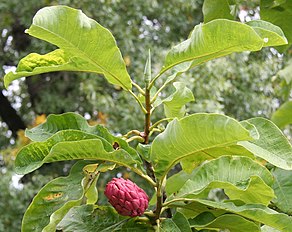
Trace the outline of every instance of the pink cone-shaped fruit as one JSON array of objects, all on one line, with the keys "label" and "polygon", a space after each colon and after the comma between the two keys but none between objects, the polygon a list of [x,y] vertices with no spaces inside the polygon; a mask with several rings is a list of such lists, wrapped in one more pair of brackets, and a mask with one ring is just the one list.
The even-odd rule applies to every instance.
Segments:
[{"label": "pink cone-shaped fruit", "polygon": [[110,204],[115,208],[120,215],[133,217],[137,216],[141,216],[147,208],[148,206],[149,199],[147,195],[143,189],[139,188],[136,184],[129,180],[126,180],[122,178],[113,178],[106,186],[105,191],[105,195],[109,200]]}]

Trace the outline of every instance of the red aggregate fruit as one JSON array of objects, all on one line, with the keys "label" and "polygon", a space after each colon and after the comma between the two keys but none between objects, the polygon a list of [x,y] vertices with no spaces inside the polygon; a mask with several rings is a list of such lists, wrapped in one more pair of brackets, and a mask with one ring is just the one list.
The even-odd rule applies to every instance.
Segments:
[{"label": "red aggregate fruit", "polygon": [[149,199],[147,195],[144,190],[140,188],[134,183],[128,179],[126,180],[122,178],[113,178],[106,186],[104,194],[108,198],[110,203],[116,210],[120,215],[133,217],[140,216],[144,213],[148,206]]}]

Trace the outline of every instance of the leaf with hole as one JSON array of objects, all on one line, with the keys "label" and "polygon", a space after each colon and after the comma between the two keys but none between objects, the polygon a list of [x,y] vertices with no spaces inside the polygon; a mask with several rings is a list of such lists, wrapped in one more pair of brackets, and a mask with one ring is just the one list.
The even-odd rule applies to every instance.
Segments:
[{"label": "leaf with hole", "polygon": [[68,177],[60,177],[51,181],[44,186],[38,193],[34,198],[32,202],[25,213],[22,223],[22,232],[41,231],[46,232],[55,231],[57,225],[71,208],[80,204],[84,195],[84,190],[82,184],[82,179],[84,178],[83,167],[90,162],[87,161],[80,161],[75,164],[72,168]]},{"label": "leaf with hole", "polygon": [[40,167],[45,163],[78,159],[99,160],[114,162],[118,164],[123,165],[139,173],[143,172],[141,160],[137,153],[135,156],[122,149],[115,150],[105,139],[95,135],[76,130],[64,130],[58,132],[47,140],[43,142],[34,142],[22,148],[17,155],[15,163],[15,169],[18,174],[26,174]]}]

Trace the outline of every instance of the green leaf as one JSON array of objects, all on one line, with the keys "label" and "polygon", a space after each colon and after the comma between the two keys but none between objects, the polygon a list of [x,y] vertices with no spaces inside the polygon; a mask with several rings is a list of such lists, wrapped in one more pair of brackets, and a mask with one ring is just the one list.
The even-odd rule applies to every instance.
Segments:
[{"label": "green leaf", "polygon": [[84,176],[83,173],[83,168],[88,162],[84,161],[80,161],[75,164],[72,168],[69,176],[65,177],[60,177],[51,181],[42,188],[34,198],[32,202],[25,213],[22,223],[22,232],[40,231],[47,232],[51,231],[55,231],[57,225],[71,208],[81,203],[84,192],[83,188],[81,183]]},{"label": "green leaf", "polygon": [[10,72],[4,78],[6,88],[13,80],[25,76],[29,76],[47,72],[58,71],[79,71],[103,74],[110,83],[120,86],[127,90],[132,88],[131,81],[121,54],[116,44],[116,42],[110,31],[103,27],[94,20],[89,18],[81,11],[65,6],[53,6],[43,8],[34,16],[32,25],[25,31],[30,35],[56,45],[59,49],[45,55],[31,54],[21,60],[17,68],[16,72]]},{"label": "green leaf", "polygon": [[155,173],[158,179],[165,176],[170,169],[183,158],[188,157],[196,158],[197,162],[202,162],[207,159],[213,159],[214,157],[211,149],[223,147],[227,147],[234,144],[239,141],[250,140],[254,139],[250,136],[250,132],[240,125],[240,123],[229,117],[217,114],[193,114],[179,120],[175,119],[168,124],[166,130],[155,138],[152,144],[150,155],[154,168]]},{"label": "green leaf", "polygon": [[[277,111],[274,112],[271,119],[279,128],[284,128],[286,125],[291,124],[292,124],[292,101],[287,101],[278,108]],[[291,66],[292,68],[292,65]]]},{"label": "green leaf", "polygon": [[143,170],[141,166],[141,161],[137,161],[140,159],[138,155],[134,156],[122,149],[114,150],[111,145],[103,139],[95,135],[75,130],[66,130],[57,132],[57,133],[44,142],[38,142],[32,143],[22,148],[18,154],[15,163],[15,169],[18,174],[26,174],[40,167],[45,163],[78,159],[86,159],[110,161],[128,167],[137,172],[143,172],[138,170],[139,168]]},{"label": "green leaf", "polygon": [[29,138],[34,141],[45,141],[59,131],[67,130],[69,129],[82,131],[90,134],[95,135],[104,139],[113,146],[118,146],[114,149],[119,149],[121,148],[126,151],[135,159],[137,159],[137,162],[142,162],[138,155],[136,151],[132,148],[129,145],[126,141],[109,133],[109,131],[102,125],[89,126],[85,118],[78,114],[70,112],[62,114],[58,115],[52,114],[48,116],[46,121],[38,126],[31,129],[26,129],[25,134]]},{"label": "green leaf", "polygon": [[192,172],[191,174],[187,173],[182,170],[182,171],[179,172],[175,174],[168,178],[167,177],[165,189],[166,193],[168,196],[178,191],[192,175]]},{"label": "green leaf", "polygon": [[231,21],[234,17],[230,14],[231,11],[229,5],[228,0],[205,0],[203,4],[203,7],[204,23],[206,23],[215,19],[231,19]]},{"label": "green leaf", "polygon": [[162,101],[163,105],[164,103],[164,108],[165,116],[170,118],[174,118],[175,117],[180,118],[184,116],[185,114],[185,104],[189,102],[194,101],[194,97],[192,91],[188,88],[187,88],[185,83],[179,82],[178,82],[173,83],[173,84],[176,90],[170,96],[163,100]]},{"label": "green leaf", "polygon": [[253,118],[245,121],[255,126],[260,136],[259,139],[252,141],[246,141],[238,142],[238,144],[242,146],[254,154],[254,155],[264,159],[274,165],[283,169],[292,170],[292,147],[287,139],[276,125],[270,121],[266,119],[262,118]]},{"label": "green leaf", "polygon": [[58,229],[67,232],[73,232],[71,231],[77,232],[96,231],[100,232],[121,231],[135,231],[139,232],[148,231],[155,231],[149,225],[136,223],[135,219],[131,219],[118,215],[115,210],[111,207],[101,207],[94,210],[93,205],[82,205],[84,206],[79,206],[72,208],[58,226]]},{"label": "green leaf", "polygon": [[[183,62],[193,62],[187,64],[190,68],[210,60],[230,54],[234,52],[251,51],[259,51],[265,44],[264,39],[259,36],[253,28],[245,24],[225,19],[217,19],[205,24],[197,25],[191,33],[188,39],[177,45],[170,50],[166,57],[164,65],[160,73],[163,73],[169,69]],[[282,44],[286,44],[286,39],[282,37]],[[274,37],[268,37],[268,41],[273,41]],[[274,36],[276,35],[270,32],[269,36]]]},{"label": "green leaf", "polygon": [[140,143],[136,146],[138,147],[136,148],[139,153],[143,159],[144,159],[149,162],[150,162],[150,151],[151,145],[147,144],[144,144]]},{"label": "green leaf", "polygon": [[272,23],[261,20],[253,20],[246,23],[246,24],[252,27],[257,33],[265,42],[264,47],[271,46],[276,46],[281,45],[289,43],[288,42],[283,32],[280,27],[273,25]]},{"label": "green leaf", "polygon": [[258,203],[266,205],[275,197],[273,191],[270,187],[273,182],[273,176],[266,168],[246,157],[239,157],[221,156],[223,157],[206,162],[196,169],[182,187],[175,196],[175,198],[207,198],[210,190],[216,188],[222,188],[227,196],[232,200],[241,200],[246,203]]},{"label": "green leaf", "polygon": [[182,203],[180,204],[177,203],[177,205],[171,205],[171,207],[177,207],[176,210],[184,215],[187,219],[191,219],[199,216],[204,214],[204,217],[199,220],[203,222],[201,223],[207,223],[213,220],[221,215],[226,214],[226,211],[221,209],[214,209],[213,207],[209,207],[203,204],[196,202],[194,202],[186,205]]},{"label": "green leaf", "polygon": [[282,211],[290,215],[292,214],[292,171],[283,170],[278,168],[276,168],[271,172],[274,176],[275,180],[273,187],[276,197],[273,201],[274,204]]},{"label": "green leaf", "polygon": [[[218,210],[224,210],[228,212],[233,213],[252,220],[256,222],[262,223],[277,229],[283,232],[288,232],[292,231],[292,218],[285,214],[279,213],[265,206],[258,204],[254,204],[236,205],[232,202],[215,202],[207,200],[199,199],[192,199],[193,203],[186,206],[188,210],[192,209],[196,211],[196,207],[202,207],[201,204],[211,208],[217,209],[213,211],[215,212]],[[185,206],[180,206],[183,207]]]},{"label": "green leaf", "polygon": [[[166,86],[172,82],[180,75],[190,69],[191,65],[192,62],[185,62],[177,65],[172,69],[172,74],[167,77],[163,85]],[[160,97],[156,97],[158,98],[154,101],[153,106],[156,107],[163,103]],[[151,90],[155,88],[153,86]]]},{"label": "green leaf", "polygon": [[52,148],[57,144],[61,142],[68,141],[75,141],[93,139],[98,139],[102,145],[105,150],[109,151],[113,151],[112,145],[105,140],[95,135],[90,134],[83,132],[75,130],[67,130],[58,132],[53,136],[44,142],[39,142],[31,143],[21,149],[18,153],[15,162],[15,171],[20,174],[26,174],[38,168],[43,164],[43,160],[49,153]]},{"label": "green leaf", "polygon": [[188,221],[184,215],[178,212],[176,212],[172,219],[179,229],[183,232],[190,232],[192,231],[190,227],[190,225]]},{"label": "green leaf", "polygon": [[206,217],[206,213],[202,213],[202,214],[195,218],[189,220],[190,225],[195,228],[198,229],[204,228],[226,230],[230,232],[247,232],[245,231],[259,232],[261,231],[259,226],[252,222],[240,216],[236,215],[228,214],[222,215],[214,219],[213,217],[211,220],[205,222],[202,218]]},{"label": "green leaf", "polygon": [[192,231],[190,227],[190,225],[188,221],[184,215],[178,212],[176,212],[172,219],[168,218],[162,221],[162,222],[160,225],[159,231],[164,232],[190,232]]},{"label": "green leaf", "polygon": [[[263,0],[261,1],[260,2],[260,13],[261,19],[268,21],[280,27],[283,31],[289,43],[289,44],[280,47],[276,47],[278,51],[283,52],[289,48],[291,46],[292,42],[292,29],[291,31],[292,23],[292,2],[288,0],[284,1],[281,2],[283,3],[277,3],[275,2],[280,2],[278,1],[271,1]],[[274,3],[277,4],[273,5]]]}]

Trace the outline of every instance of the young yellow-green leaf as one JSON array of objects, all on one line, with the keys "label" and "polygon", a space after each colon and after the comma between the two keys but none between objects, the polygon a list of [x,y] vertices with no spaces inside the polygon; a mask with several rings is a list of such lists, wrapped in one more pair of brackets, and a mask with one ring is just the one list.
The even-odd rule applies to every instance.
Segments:
[{"label": "young yellow-green leaf", "polygon": [[86,161],[80,161],[75,164],[72,168],[69,176],[65,177],[60,177],[51,181],[42,188],[34,198],[32,202],[25,213],[22,223],[22,231],[24,232],[39,231],[48,232],[56,230],[56,226],[62,219],[71,208],[80,204],[82,200],[84,194],[84,190],[81,183],[84,177],[83,172],[83,167],[90,162]]},{"label": "young yellow-green leaf", "polygon": [[285,44],[289,43],[288,42],[281,28],[269,22],[268,22],[261,20],[253,20],[246,23],[246,24],[252,27],[257,33],[265,42],[263,46],[265,47],[270,46],[277,46]]},{"label": "young yellow-green leaf", "polygon": [[216,202],[207,200],[199,199],[191,199],[192,203],[185,206],[181,206],[182,208],[186,207],[188,210],[192,210],[197,211],[197,208],[202,208],[202,204],[210,208],[217,209],[212,211],[212,212],[216,213],[216,211],[223,210],[227,212],[236,214],[246,218],[254,221],[260,223],[270,226],[279,230],[283,232],[288,232],[292,231],[292,217],[282,213],[279,213],[265,206],[258,204],[251,204],[237,205],[232,202]]},{"label": "young yellow-green leaf", "polygon": [[202,9],[204,17],[204,23],[206,23],[215,19],[233,19],[235,18],[231,15],[231,11],[229,5],[228,0],[205,0],[203,4],[203,8]]},{"label": "young yellow-green leaf", "polygon": [[45,55],[31,54],[21,60],[17,68],[16,72],[10,72],[4,78],[6,88],[13,80],[24,76],[28,76],[55,71],[83,71],[103,74],[110,83],[118,85],[127,90],[132,89],[131,80],[128,73],[122,56],[110,31],[103,27],[94,20],[89,18],[81,11],[65,6],[53,6],[43,8],[34,16],[32,25],[25,31],[30,35],[58,46],[60,49]]},{"label": "young yellow-green leaf", "polygon": [[162,101],[163,105],[164,103],[164,108],[165,116],[169,118],[173,118],[175,117],[180,118],[184,116],[185,114],[185,104],[189,102],[194,101],[194,97],[192,91],[188,88],[187,88],[185,83],[181,82],[175,82],[173,84],[176,90],[170,96],[163,100]]},{"label": "young yellow-green leaf", "polygon": [[[219,229],[224,231],[225,230],[229,231],[230,232],[245,232],[250,231],[255,232],[259,232],[261,231],[259,225],[252,222],[238,215],[228,214],[222,215],[216,218],[216,217],[209,220],[208,216],[207,215],[211,213],[205,212],[193,219],[189,219],[190,226],[195,228],[197,229],[201,229],[205,228],[217,230]],[[207,221],[203,219],[207,217]]]},{"label": "young yellow-green leaf", "polygon": [[184,197],[191,198],[207,198],[210,190],[216,188],[222,188],[230,200],[241,200],[246,203],[258,203],[268,205],[275,196],[271,187],[273,183],[273,176],[266,168],[255,162],[251,159],[246,157],[239,157],[223,156],[216,159],[206,162],[196,169],[188,178],[183,186],[178,191],[175,195],[175,198],[180,198]]},{"label": "young yellow-green leaf", "polygon": [[281,130],[272,122],[266,119],[262,118],[253,118],[245,121],[255,126],[259,134],[260,135],[258,139],[251,141],[246,141],[238,142],[237,144],[242,146],[246,149],[253,153],[254,155],[259,157],[263,159],[280,168],[288,170],[292,170],[292,147],[287,138],[283,134]]},{"label": "young yellow-green leaf", "polygon": [[[217,19],[204,24],[197,25],[191,33],[188,39],[177,45],[170,50],[166,57],[164,65],[160,73],[163,73],[167,70],[183,62],[193,62],[190,64],[188,63],[189,68],[193,67],[210,60],[230,54],[234,52],[251,51],[258,51],[264,46],[267,41],[274,41],[274,36],[278,37],[279,35],[275,33],[266,33],[266,39],[264,39],[251,27],[245,24],[225,19]],[[282,37],[282,44],[286,44],[287,40]],[[270,46],[279,45],[278,41],[277,44],[270,44]]]},{"label": "young yellow-green leaf", "polygon": [[[207,114],[201,113],[199,114],[195,114],[185,117],[179,120],[177,118],[168,124],[166,130],[155,138],[152,144],[150,155],[154,168],[154,170],[158,179],[166,175],[171,168],[182,159],[186,157],[192,157],[201,162],[205,160],[214,158],[213,154],[211,149],[220,149],[237,143],[238,141],[253,140],[249,131],[244,128],[239,122],[229,117],[218,114]],[[219,156],[225,155],[221,153],[215,153]]]},{"label": "young yellow-green leaf", "polygon": [[[289,124],[292,124],[292,101],[287,101],[278,108],[277,111],[274,112],[271,119],[279,128],[282,128]],[[291,66],[292,68],[292,65]]]}]

